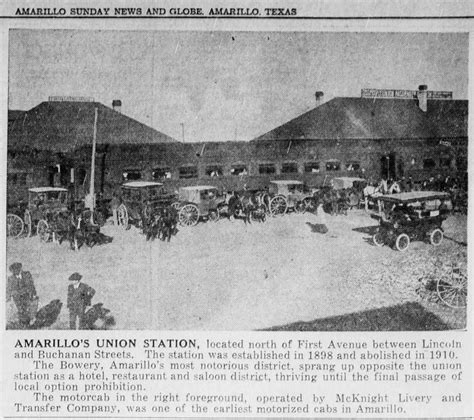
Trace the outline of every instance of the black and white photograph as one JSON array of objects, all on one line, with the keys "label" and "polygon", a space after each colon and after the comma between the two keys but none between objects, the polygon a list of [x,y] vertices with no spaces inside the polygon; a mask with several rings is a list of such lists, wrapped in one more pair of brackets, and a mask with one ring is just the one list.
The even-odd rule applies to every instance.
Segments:
[{"label": "black and white photograph", "polygon": [[303,331],[414,331],[465,330],[467,301],[468,119],[469,33],[458,32],[368,32],[244,30],[212,30],[208,30],[10,29],[8,33],[8,120],[6,170],[6,330]]}]

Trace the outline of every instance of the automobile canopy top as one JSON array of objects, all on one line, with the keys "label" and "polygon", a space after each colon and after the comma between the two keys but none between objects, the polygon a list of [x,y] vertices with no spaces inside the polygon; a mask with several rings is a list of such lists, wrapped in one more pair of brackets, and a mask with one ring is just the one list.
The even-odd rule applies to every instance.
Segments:
[{"label": "automobile canopy top", "polygon": [[182,187],[181,186],[180,191],[197,191],[210,190],[214,190],[218,188],[214,186],[210,186],[200,185],[198,186],[194,186]]},{"label": "automobile canopy top", "polygon": [[449,199],[450,195],[444,192],[430,191],[411,191],[413,192],[408,192],[378,196],[377,199],[382,200],[386,202],[401,203],[406,203],[419,202],[431,200],[442,200]]},{"label": "automobile canopy top", "polygon": [[271,183],[278,185],[300,185],[304,184],[300,181],[294,180],[272,180]]},{"label": "automobile canopy top", "polygon": [[362,178],[356,177],[338,177],[332,179],[332,184],[335,189],[342,189],[351,188],[354,186],[354,182],[356,182],[366,184],[367,180]]},{"label": "automobile canopy top", "polygon": [[146,181],[131,181],[133,182],[129,182],[122,185],[123,188],[141,188],[159,186],[163,186],[163,184],[161,183]]},{"label": "automobile canopy top", "polygon": [[56,192],[67,192],[68,190],[64,188],[56,187],[36,187],[34,188],[29,188],[28,192],[37,193]]}]

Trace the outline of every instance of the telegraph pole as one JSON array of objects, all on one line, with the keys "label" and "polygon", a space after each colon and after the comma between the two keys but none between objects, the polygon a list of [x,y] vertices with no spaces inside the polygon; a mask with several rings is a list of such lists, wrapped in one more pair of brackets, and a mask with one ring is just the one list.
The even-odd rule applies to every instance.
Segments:
[{"label": "telegraph pole", "polygon": [[91,211],[91,222],[93,222],[93,213],[95,206],[94,192],[95,186],[95,166],[96,144],[97,128],[98,112],[98,108],[95,108],[94,125],[93,135],[92,148],[91,167],[91,171],[89,197],[89,201],[88,206]]},{"label": "telegraph pole", "polygon": [[182,140],[184,144],[185,141],[185,134],[184,127],[184,123],[180,123],[180,124],[182,128]]}]

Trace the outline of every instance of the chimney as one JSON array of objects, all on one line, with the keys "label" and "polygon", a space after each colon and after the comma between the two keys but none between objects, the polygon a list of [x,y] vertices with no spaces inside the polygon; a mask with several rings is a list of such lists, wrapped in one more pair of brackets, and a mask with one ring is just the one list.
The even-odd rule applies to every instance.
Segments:
[{"label": "chimney", "polygon": [[322,104],[324,93],[321,91],[316,91],[315,94],[316,103],[316,107],[320,106]]},{"label": "chimney", "polygon": [[114,110],[120,113],[121,112],[121,108],[122,104],[121,100],[113,100],[112,102],[112,106]]},{"label": "chimney", "polygon": [[418,89],[419,89],[417,95],[419,108],[424,112],[427,112],[427,95],[428,97],[427,90],[428,89],[427,85],[420,85]]}]

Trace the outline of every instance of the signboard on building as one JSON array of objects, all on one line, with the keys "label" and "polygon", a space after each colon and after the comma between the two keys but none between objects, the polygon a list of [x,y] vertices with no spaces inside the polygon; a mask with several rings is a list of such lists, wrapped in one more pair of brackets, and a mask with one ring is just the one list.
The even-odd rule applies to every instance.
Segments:
[{"label": "signboard on building", "polygon": [[[380,98],[403,99],[416,99],[418,94],[418,90],[407,90],[385,89],[374,89],[366,88],[361,90],[361,98]],[[431,100],[451,100],[453,95],[452,92],[446,91],[427,91],[427,98]]]},{"label": "signboard on building", "polygon": [[48,99],[49,102],[94,102],[94,98],[92,97],[86,97],[66,96],[50,96]]}]

